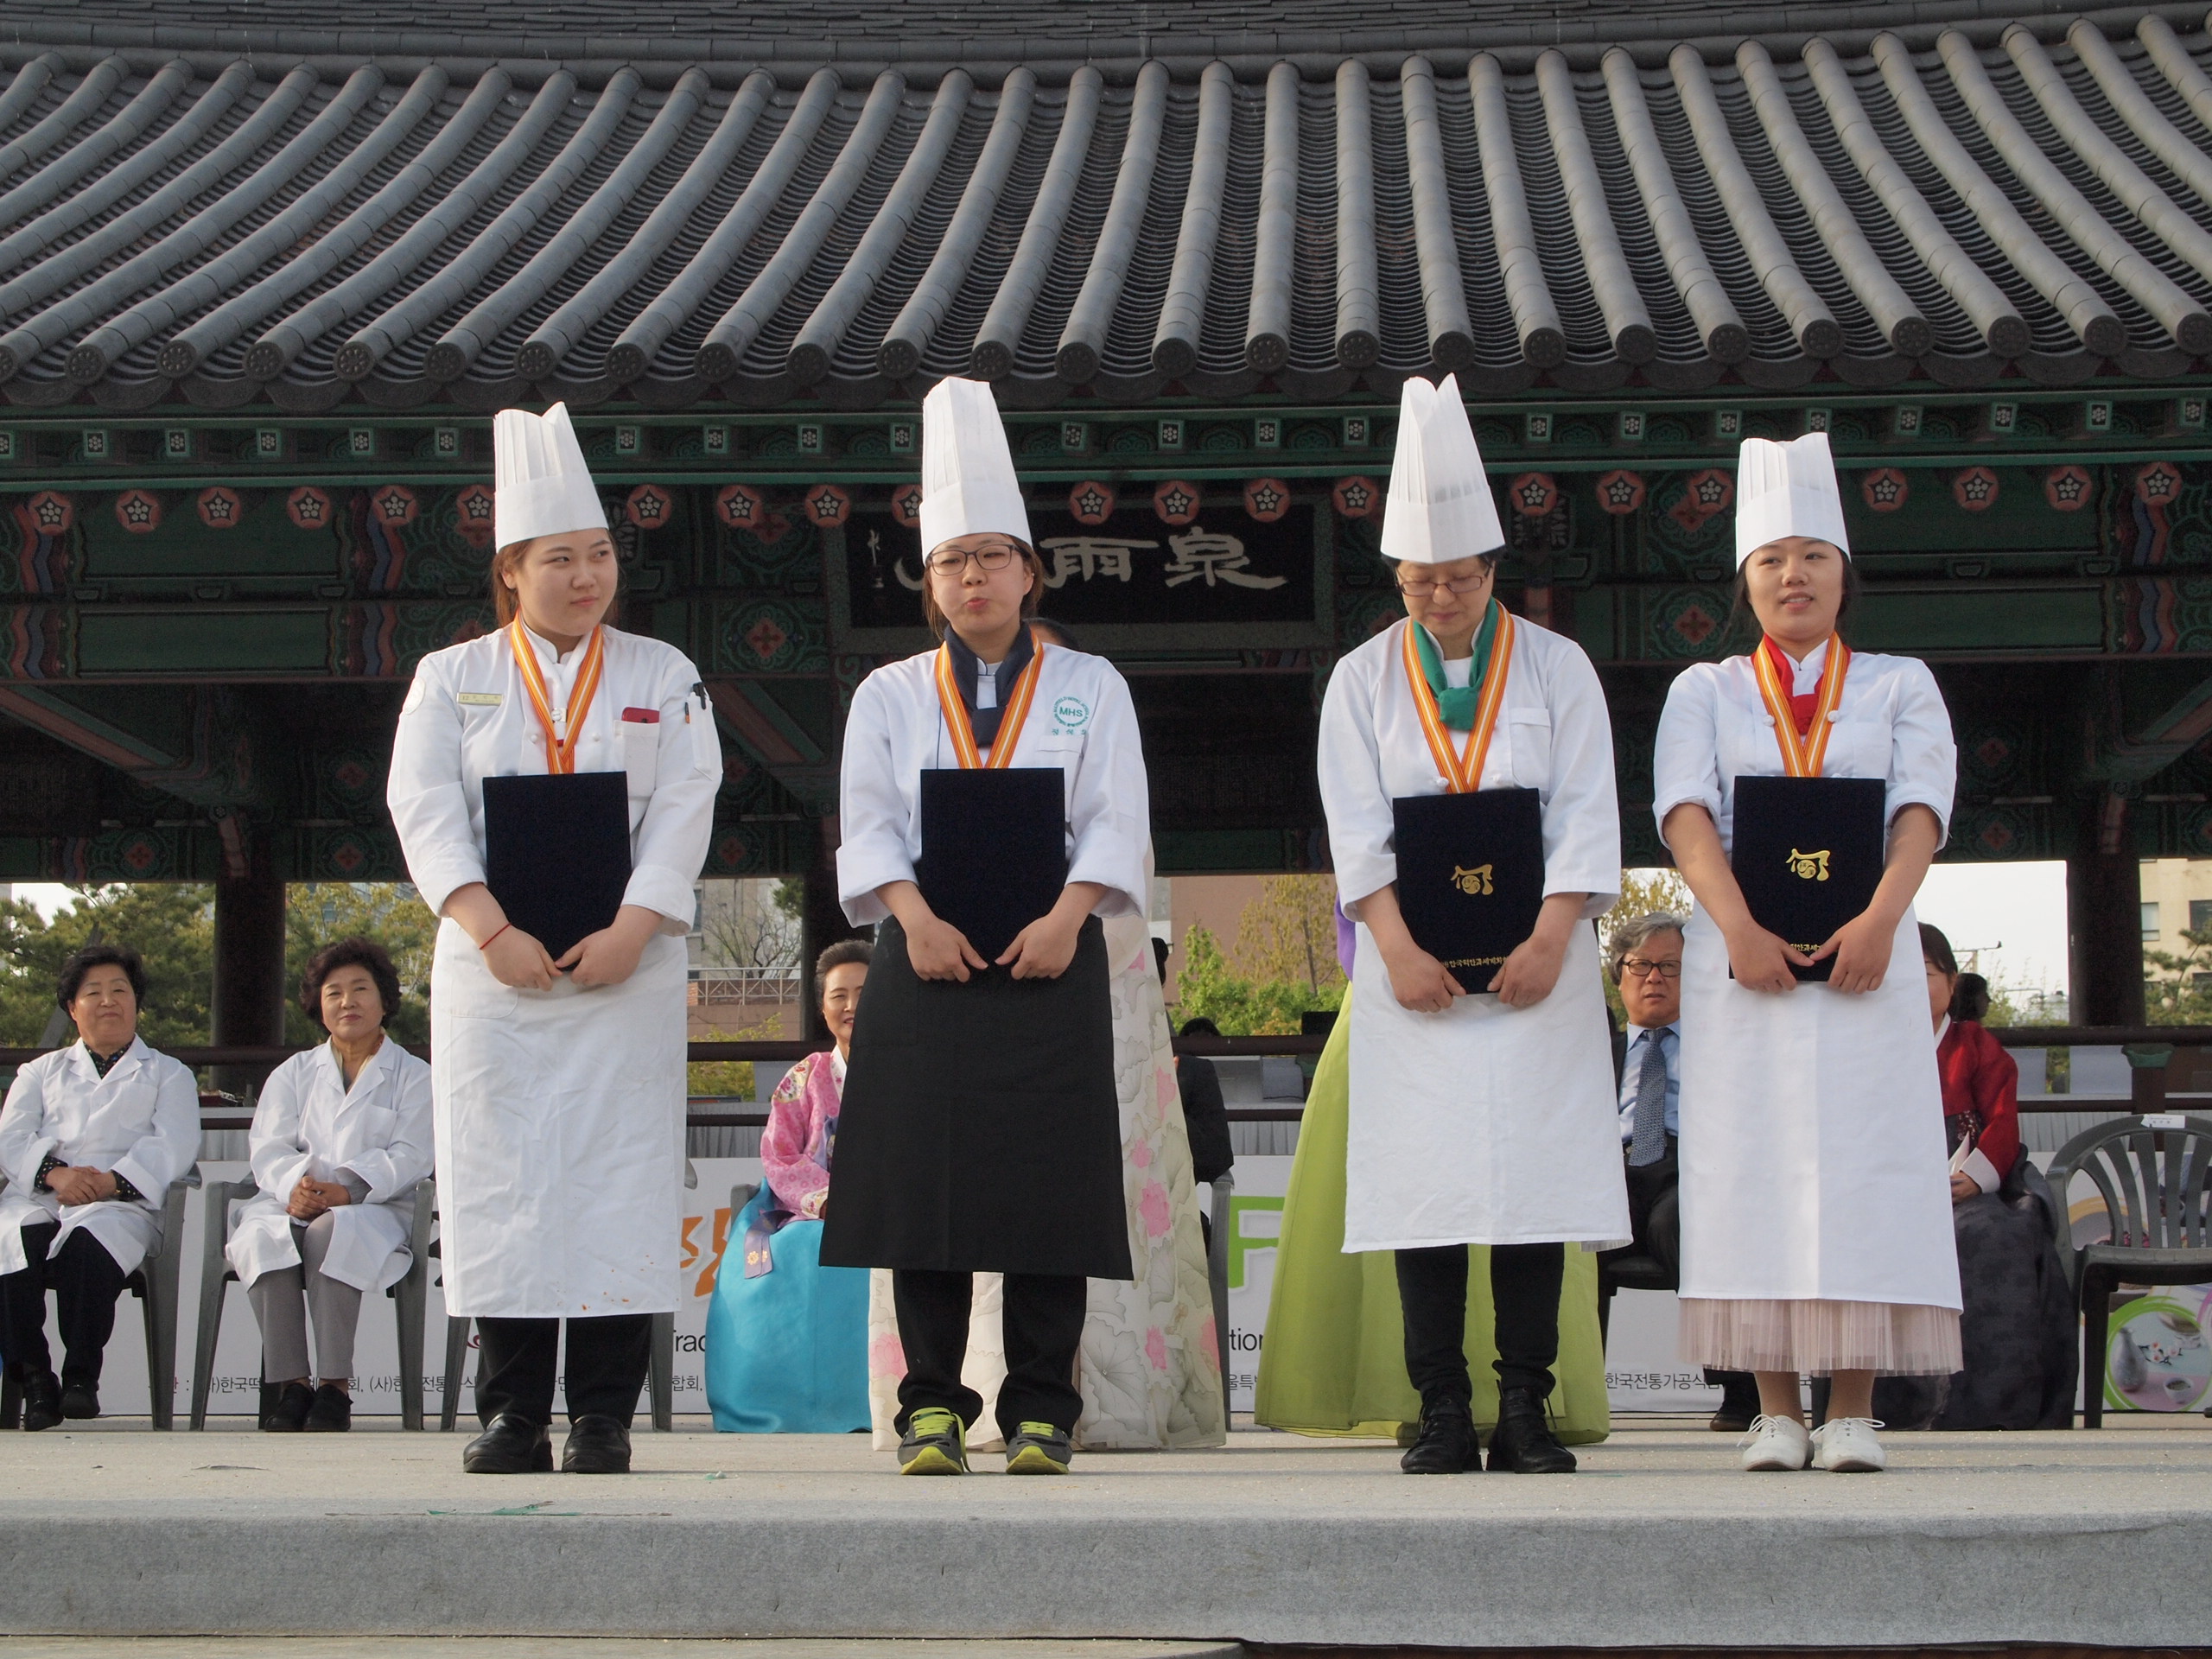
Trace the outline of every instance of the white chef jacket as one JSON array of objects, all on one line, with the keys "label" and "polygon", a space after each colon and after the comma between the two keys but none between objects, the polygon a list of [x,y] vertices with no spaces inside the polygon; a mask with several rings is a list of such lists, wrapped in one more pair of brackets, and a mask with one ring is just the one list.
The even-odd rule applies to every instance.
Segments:
[{"label": "white chef jacket", "polygon": [[[1096,882],[1107,888],[1093,912],[1102,917],[1147,912],[1149,891],[1145,863],[1150,833],[1148,792],[1140,734],[1127,683],[1103,657],[1040,644],[1039,681],[1010,765],[1018,767],[1058,767],[1064,771],[1069,883]],[[959,765],[940,703],[936,679],[937,652],[932,650],[877,669],[857,689],[847,723],[841,773],[839,896],[855,925],[868,925],[889,914],[875,891],[887,883],[912,880],[922,850],[919,796],[921,771]]]},{"label": "white chef jacket", "polygon": [[[0,1273],[21,1272],[28,1264],[20,1234],[24,1225],[57,1220],[61,1224],[49,1255],[80,1228],[93,1234],[125,1274],[134,1271],[161,1237],[161,1211],[168,1187],[194,1166],[201,1144],[198,1088],[188,1068],[135,1039],[103,1079],[81,1041],[38,1057],[20,1068],[0,1110],[0,1170],[9,1183],[0,1196]],[[64,1206],[51,1190],[37,1185],[38,1169],[51,1153],[73,1166],[105,1169],[128,1181],[143,1196],[140,1204],[115,1199]]]},{"label": "white chef jacket", "polygon": [[[1941,1090],[1915,915],[1909,908],[1899,925],[1882,988],[1854,995],[1809,982],[1780,995],[1748,991],[1731,979],[1726,943],[1700,905],[1685,931],[1679,1142],[1684,1298],[1719,1300],[1819,1300],[1960,1307]],[[1918,659],[1854,652],[1832,724],[1823,775],[1885,779],[1889,821],[1909,804],[1927,805],[1947,827],[1956,777],[1950,720],[1931,671]],[[1654,783],[1656,820],[1685,802],[1704,805],[1731,848],[1735,779],[1784,774],[1781,753],[1750,656],[1688,667],[1672,683],[1657,732]],[[1796,690],[1810,690],[1825,659],[1825,645],[1796,668]]]},{"label": "white chef jacket", "polygon": [[[406,698],[396,736],[388,785],[388,804],[408,858],[410,877],[434,912],[441,912],[454,890],[485,880],[482,781],[486,776],[543,775],[549,772],[543,733],[511,647],[508,630],[502,628],[423,658]],[[693,888],[707,851],[722,763],[713,711],[696,669],[681,652],[660,640],[606,628],[602,679],[574,750],[576,772],[624,772],[628,778],[633,868],[624,901],[660,912],[664,933],[688,933],[696,907]],[[583,654],[582,645],[561,658],[550,643],[525,629],[543,676],[551,708],[563,709]]]},{"label": "white chef jacket", "polygon": [[[564,976],[545,993],[499,984],[465,931],[449,918],[441,925],[432,972],[433,1082],[442,1261],[448,1310],[470,1317],[559,1318],[671,1311],[679,1294],[685,1092],[685,946],[722,768],[714,717],[696,668],[671,645],[607,629],[602,682],[575,745],[576,771],[627,773],[633,867],[625,899],[664,918],[628,981],[585,990]],[[424,658],[399,718],[387,798],[414,882],[437,911],[459,887],[484,880],[483,778],[549,772],[543,732],[503,630]],[[559,660],[549,643],[531,633],[553,707],[564,706],[582,651]]]},{"label": "white chef jacket", "polygon": [[[1460,997],[1443,1014],[1415,1014],[1398,1003],[1373,938],[1363,923],[1353,969],[1345,1251],[1573,1240],[1610,1246],[1630,1239],[1599,954],[1592,928],[1574,928],[1554,991],[1531,1008],[1508,1008],[1494,994]],[[1601,686],[1585,653],[1567,639],[1516,618],[1514,655],[1479,787],[1532,787],[1539,791],[1545,856],[1544,893],[1586,893],[1586,918],[1608,911],[1620,891],[1620,847],[1610,724]],[[1340,897],[1347,909],[1396,880],[1392,799],[1447,792],[1427,743],[1402,663],[1404,620],[1348,654],[1332,671],[1321,715],[1318,768]]]},{"label": "white chef jacket", "polygon": [[244,1206],[229,1240],[226,1255],[241,1282],[250,1285],[268,1272],[296,1266],[300,1261],[287,1205],[302,1177],[331,1183],[349,1175],[367,1189],[366,1198],[333,1209],[333,1237],[321,1269],[328,1277],[366,1292],[385,1289],[408,1271],[416,1184],[431,1173],[433,1145],[431,1067],[388,1038],[362,1065],[349,1090],[331,1043],[292,1057],[271,1072],[257,1103],[248,1149],[258,1193]]}]

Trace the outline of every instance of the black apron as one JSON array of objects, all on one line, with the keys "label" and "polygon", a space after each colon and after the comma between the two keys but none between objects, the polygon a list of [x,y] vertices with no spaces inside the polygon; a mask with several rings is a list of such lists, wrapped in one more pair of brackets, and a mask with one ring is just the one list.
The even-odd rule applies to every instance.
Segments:
[{"label": "black apron", "polygon": [[819,1254],[824,1266],[1069,1275],[1128,1281],[1133,1276],[1124,1197],[1118,1101],[1114,1076],[1109,974],[1101,922],[1086,918],[1070,967],[1057,979],[1015,980],[1001,966],[960,981],[922,981],[913,972],[903,930],[894,918],[882,923],[857,1014],[839,1117],[833,1180]]}]

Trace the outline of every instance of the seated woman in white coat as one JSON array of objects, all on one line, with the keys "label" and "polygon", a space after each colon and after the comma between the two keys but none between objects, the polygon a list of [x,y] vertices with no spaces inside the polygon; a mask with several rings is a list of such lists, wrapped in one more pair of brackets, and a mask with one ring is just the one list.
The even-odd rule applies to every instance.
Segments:
[{"label": "seated woman in white coat", "polygon": [[[565,1321],[566,1471],[627,1472],[630,1425],[649,1366],[652,1314],[674,1311],[680,1291],[686,1077],[685,947],[723,769],[713,712],[696,668],[673,645],[608,626],[620,572],[603,507],[563,405],[543,415],[505,410],[495,417],[495,545],[489,577],[500,627],[423,658],[402,709],[391,766],[387,799],[413,882],[441,922],[432,969],[431,1024],[442,1265],[448,1311],[477,1321],[476,1407],[485,1430],[463,1450],[464,1469],[482,1474],[550,1471],[556,1361]],[[506,895],[582,933],[557,952],[513,918],[493,887],[487,785],[506,779],[563,800],[504,820],[518,867]],[[619,821],[592,865],[545,849],[542,834],[554,825],[604,835],[610,803]]]},{"label": "seated woman in white coat", "polygon": [[[1885,1463],[1871,1410],[1876,1374],[1948,1376],[1961,1370],[1959,1271],[1952,1235],[1943,1106],[1912,900],[1944,836],[1956,779],[1952,726],[1933,674],[1917,659],[1851,652],[1837,632],[1857,588],[1826,434],[1783,442],[1745,442],[1737,490],[1737,601],[1754,613],[1764,636],[1752,654],[1689,667],[1671,685],[1656,741],[1654,811],[1697,905],[1685,935],[1680,1076],[1682,1360],[1757,1375],[1761,1409],[1742,1456],[1747,1470],[1877,1471]],[[1741,779],[1879,779],[1885,842],[1872,902],[1825,940],[1787,943],[1753,918],[1733,865]],[[1799,1397],[1801,1372],[1832,1378],[1827,1422],[1808,1435]],[[1801,982],[1796,970],[1830,963],[1827,982]]]},{"label": "seated woman in white coat", "polygon": [[[0,1355],[22,1391],[26,1431],[99,1415],[98,1385],[118,1295],[161,1235],[162,1206],[170,1185],[192,1168],[200,1147],[199,1099],[194,1077],[179,1061],[149,1049],[136,1034],[148,982],[137,952],[118,944],[97,944],[79,950],[63,964],[56,999],[76,1024],[79,1040],[21,1067],[0,1111],[0,1172],[8,1182],[0,1197]],[[55,1292],[64,1353],[61,1376],[54,1375],[45,1332],[48,1291]]]},{"label": "seated woman in white coat", "polygon": [[[1572,1472],[1577,1463],[1551,1424],[1566,1244],[1615,1245],[1630,1238],[1598,944],[1591,924],[1618,895],[1620,846],[1610,726],[1597,673],[1575,643],[1507,613],[1491,592],[1503,534],[1456,378],[1406,381],[1382,539],[1408,616],[1344,657],[1332,673],[1321,712],[1318,767],[1342,906],[1357,926],[1351,1023],[1344,1252],[1395,1251],[1408,1378],[1421,1399],[1418,1437],[1401,1465],[1408,1474],[1456,1474],[1481,1469],[1467,1351],[1469,1245],[1490,1245],[1499,1410],[1487,1468],[1523,1473]],[[1442,888],[1490,893],[1492,861],[1500,884],[1523,879],[1541,900],[1526,936],[1494,941],[1502,956],[1444,961],[1417,940],[1415,928]],[[1440,796],[1461,797],[1452,855],[1471,867],[1426,888],[1410,884],[1398,837],[1402,814],[1440,821]],[[1502,811],[1534,796],[1530,845],[1468,836],[1476,810]]]},{"label": "seated woman in white coat", "polygon": [[[430,1066],[385,1036],[401,995],[397,975],[382,946],[356,937],[327,946],[310,959],[302,979],[301,1006],[330,1033],[327,1043],[286,1060],[270,1074],[260,1094],[250,1135],[250,1158],[258,1192],[240,1211],[227,1245],[228,1261],[247,1290],[263,1338],[264,1431],[343,1432],[350,1427],[352,1361],[362,1294],[387,1288],[407,1273],[416,1185],[433,1167]],[[312,1322],[315,1364],[311,1371],[308,1344]]]}]

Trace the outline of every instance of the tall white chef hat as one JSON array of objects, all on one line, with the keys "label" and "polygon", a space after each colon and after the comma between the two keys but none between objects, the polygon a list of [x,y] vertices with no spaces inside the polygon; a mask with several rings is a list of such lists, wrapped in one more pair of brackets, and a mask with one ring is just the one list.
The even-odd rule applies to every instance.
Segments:
[{"label": "tall white chef hat", "polygon": [[1827,433],[1812,431],[1788,442],[1753,438],[1742,442],[1737,480],[1736,557],[1738,569],[1758,549],[1783,537],[1802,537],[1830,543],[1849,556],[1841,499]]},{"label": "tall white chef hat", "polygon": [[1395,450],[1386,505],[1381,552],[1388,559],[1425,564],[1442,563],[1502,549],[1505,541],[1491,490],[1454,375],[1435,385],[1413,376],[1404,381]]},{"label": "tall white chef hat", "polygon": [[541,416],[514,408],[498,411],[494,423],[495,475],[494,545],[502,549],[544,535],[608,527],[605,512],[563,403],[556,403]]},{"label": "tall white chef hat", "polygon": [[922,464],[921,542],[925,553],[957,537],[982,532],[998,532],[1031,544],[1031,531],[1004,429],[989,385],[980,381],[949,377],[935,385],[925,397]]}]

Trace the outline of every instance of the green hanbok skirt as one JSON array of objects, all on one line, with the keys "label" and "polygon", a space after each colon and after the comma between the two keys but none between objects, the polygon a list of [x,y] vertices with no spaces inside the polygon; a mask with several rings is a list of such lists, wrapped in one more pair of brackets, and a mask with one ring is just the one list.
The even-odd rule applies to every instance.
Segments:
[{"label": "green hanbok skirt", "polygon": [[[1350,989],[1312,1081],[1282,1217],[1269,1311],[1255,1387],[1257,1424],[1316,1436],[1402,1438],[1419,1417],[1420,1401],[1408,1379],[1393,1253],[1344,1254],[1349,1100]],[[1596,1255],[1567,1245],[1560,1315],[1560,1352],[1549,1407],[1554,1430],[1564,1443],[1587,1444],[1605,1440],[1611,1427],[1604,1351],[1599,1332]],[[1487,1247],[1470,1246],[1468,1354],[1477,1423],[1486,1431],[1497,1421],[1497,1394]]]}]

